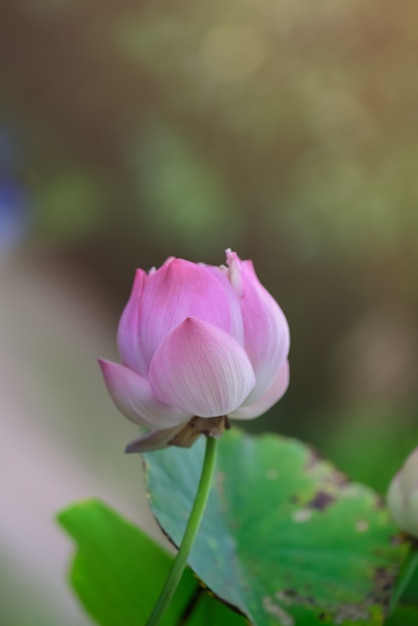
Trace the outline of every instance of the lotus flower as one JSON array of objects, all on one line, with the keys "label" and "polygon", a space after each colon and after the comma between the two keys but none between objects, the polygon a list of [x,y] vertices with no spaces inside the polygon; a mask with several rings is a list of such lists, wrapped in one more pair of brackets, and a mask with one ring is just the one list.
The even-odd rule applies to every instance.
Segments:
[{"label": "lotus flower", "polygon": [[193,263],[182,259],[170,258],[158,270],[152,269],[148,274],[141,269],[137,271],[130,298],[120,320],[117,339],[122,365],[104,360],[99,361],[107,388],[115,404],[124,416],[149,431],[127,446],[126,452],[148,451],[171,445],[190,446],[201,433],[218,437],[229,424],[229,418],[246,420],[259,416],[277,402],[287,389],[289,378],[288,355],[290,338],[287,321],[278,304],[258,280],[251,261],[241,261],[235,252],[227,250],[227,265],[219,267]]},{"label": "lotus flower", "polygon": [[387,502],[392,518],[401,530],[415,537],[418,537],[418,447],[409,456],[401,469],[392,480],[387,495]]}]

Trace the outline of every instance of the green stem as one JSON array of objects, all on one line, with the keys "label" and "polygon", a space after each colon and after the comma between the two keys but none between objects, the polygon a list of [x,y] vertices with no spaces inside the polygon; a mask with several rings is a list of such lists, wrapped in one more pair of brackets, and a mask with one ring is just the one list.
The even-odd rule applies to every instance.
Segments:
[{"label": "green stem", "polygon": [[215,465],[218,439],[207,435],[206,440],[206,447],[201,476],[194,503],[180,547],[171,570],[161,593],[151,615],[148,620],[146,626],[158,626],[170,602],[179,583],[195,540],[203,515],[210,491]]}]

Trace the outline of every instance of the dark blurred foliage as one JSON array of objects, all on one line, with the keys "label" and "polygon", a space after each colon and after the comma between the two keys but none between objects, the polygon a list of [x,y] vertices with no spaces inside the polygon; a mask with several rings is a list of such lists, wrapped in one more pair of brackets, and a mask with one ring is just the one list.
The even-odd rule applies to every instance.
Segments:
[{"label": "dark blurred foliage", "polygon": [[284,308],[292,328],[292,385],[285,399],[266,417],[249,425],[254,429],[274,429],[308,439],[354,474],[383,488],[404,453],[418,443],[417,402],[418,224],[418,84],[416,75],[418,8],[404,1],[366,0],[310,2],[306,0],[234,0],[200,3],[190,0],[18,0],[0,3],[0,125],[0,207],[4,194],[29,194],[32,230],[28,245],[30,253],[70,264],[113,299],[115,324],[128,295],[135,267],[159,265],[169,254],[220,265],[225,247],[233,247],[244,258],[253,258],[259,276]]}]

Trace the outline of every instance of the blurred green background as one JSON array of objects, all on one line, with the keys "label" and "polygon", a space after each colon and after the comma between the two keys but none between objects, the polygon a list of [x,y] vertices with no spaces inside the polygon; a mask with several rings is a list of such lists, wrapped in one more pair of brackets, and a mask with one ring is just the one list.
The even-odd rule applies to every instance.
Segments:
[{"label": "blurred green background", "polygon": [[259,276],[283,307],[292,329],[291,386],[285,398],[265,416],[247,425],[252,431],[273,430],[308,440],[356,480],[364,480],[382,491],[406,454],[418,444],[417,378],[418,360],[418,76],[418,8],[406,1],[372,0],[228,0],[197,3],[192,0],[16,0],[0,3],[0,385],[2,434],[0,438],[0,623],[6,626],[86,626],[88,622],[66,588],[65,574],[72,548],[53,523],[53,513],[75,499],[99,495],[159,536],[147,511],[137,458],[122,456],[124,444],[136,435],[134,427],[119,416],[108,398],[94,359],[99,356],[116,359],[115,335],[118,318],[128,296],[135,268],[159,265],[170,255],[221,265],[226,246],[253,260]]}]

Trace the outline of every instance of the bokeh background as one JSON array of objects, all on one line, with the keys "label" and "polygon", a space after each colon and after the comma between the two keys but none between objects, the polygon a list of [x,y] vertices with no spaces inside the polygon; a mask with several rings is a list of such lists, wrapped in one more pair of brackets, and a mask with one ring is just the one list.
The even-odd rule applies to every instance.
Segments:
[{"label": "bokeh background", "polygon": [[286,396],[269,414],[247,425],[252,431],[273,430],[308,440],[356,480],[364,480],[382,492],[407,452],[418,444],[417,378],[418,360],[418,75],[418,8],[405,0],[228,0],[205,2],[190,0],[17,0],[0,2],[0,486],[0,622],[6,626],[87,626],[88,622],[67,589],[65,578],[72,547],[54,523],[53,513],[76,499],[99,496],[159,536],[145,505],[139,459],[122,455],[124,444],[136,435],[134,426],[120,417],[108,398],[95,361],[97,356],[117,359],[115,341],[116,324],[128,296],[135,268],[159,265],[170,255],[216,264],[222,263],[227,246],[254,260],[258,275],[284,308],[292,330],[291,386]]}]

